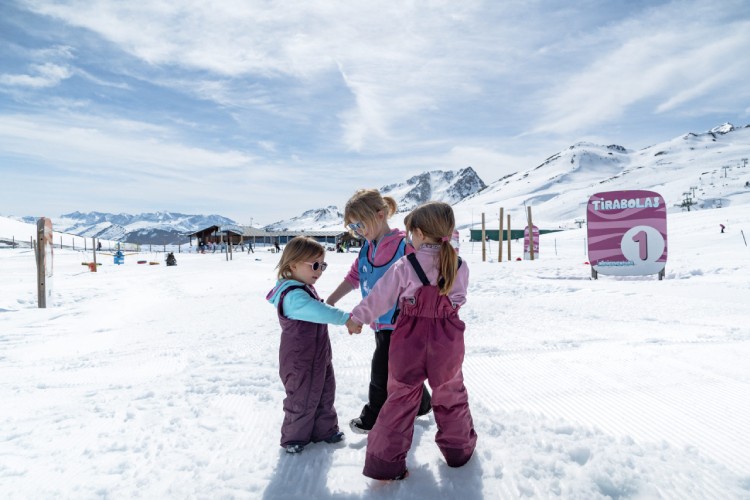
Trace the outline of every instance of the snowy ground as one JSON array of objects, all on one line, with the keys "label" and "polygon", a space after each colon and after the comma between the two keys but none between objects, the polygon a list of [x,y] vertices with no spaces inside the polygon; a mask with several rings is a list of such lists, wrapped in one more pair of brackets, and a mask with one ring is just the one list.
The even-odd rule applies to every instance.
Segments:
[{"label": "snowy ground", "polygon": [[[380,483],[361,476],[366,440],[349,432],[346,422],[357,415],[366,397],[373,335],[349,336],[343,327],[331,327],[339,418],[348,439],[341,445],[312,444],[300,456],[287,456],[278,445],[283,389],[277,374],[278,322],[264,295],[271,288],[277,256],[261,249],[253,255],[238,254],[228,263],[223,255],[178,254],[178,267],[137,265],[137,256],[128,256],[124,266],[114,266],[108,258],[97,274],[80,265],[85,256],[69,250],[55,251],[54,308],[36,309],[34,258],[28,250],[0,249],[0,496],[4,498],[304,498],[308,499],[509,498],[750,498],[750,252],[739,231],[750,237],[750,209],[738,207],[670,216],[667,280],[654,277],[589,279],[582,229],[542,236],[541,259],[533,262],[481,262],[480,244],[463,243],[461,253],[471,267],[470,294],[462,315],[467,324],[466,382],[479,441],[475,457],[463,469],[448,469],[434,444],[435,418],[419,418],[408,464],[412,475],[403,482]],[[318,286],[324,297],[339,283],[355,255],[327,254],[330,266]],[[354,292],[339,304],[346,309],[356,304]],[[728,233],[719,235],[719,222],[727,225]],[[514,243],[513,258],[522,254]]]}]

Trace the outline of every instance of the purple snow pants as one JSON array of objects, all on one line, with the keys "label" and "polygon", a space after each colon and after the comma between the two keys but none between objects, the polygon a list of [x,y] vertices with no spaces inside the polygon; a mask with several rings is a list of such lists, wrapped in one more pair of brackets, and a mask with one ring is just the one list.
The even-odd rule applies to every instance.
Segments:
[{"label": "purple snow pants", "polygon": [[391,339],[389,358],[388,398],[368,438],[364,475],[376,479],[394,479],[406,469],[406,456],[412,442],[415,418],[420,404],[422,384],[427,379],[432,389],[432,405],[437,427],[436,442],[449,466],[460,467],[470,460],[475,448],[477,436],[474,430],[461,368],[464,356],[464,324],[446,296],[440,296],[436,286],[423,286],[417,292],[414,301],[402,300],[400,314]]},{"label": "purple snow pants", "polygon": [[291,444],[305,444],[322,441],[339,431],[337,415],[334,405],[336,384],[332,362],[332,354],[327,325],[287,319],[279,313],[282,330],[279,354],[279,374],[286,391],[286,397],[283,402],[284,418],[281,430],[281,447]]}]

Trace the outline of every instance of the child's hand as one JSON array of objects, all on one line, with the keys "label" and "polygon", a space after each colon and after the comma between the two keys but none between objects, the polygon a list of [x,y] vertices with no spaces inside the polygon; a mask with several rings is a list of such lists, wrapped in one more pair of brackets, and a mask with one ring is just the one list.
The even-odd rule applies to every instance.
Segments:
[{"label": "child's hand", "polygon": [[354,333],[359,334],[361,333],[362,329],[362,325],[358,323],[355,321],[350,317],[346,322],[346,326],[348,330],[350,335]]}]

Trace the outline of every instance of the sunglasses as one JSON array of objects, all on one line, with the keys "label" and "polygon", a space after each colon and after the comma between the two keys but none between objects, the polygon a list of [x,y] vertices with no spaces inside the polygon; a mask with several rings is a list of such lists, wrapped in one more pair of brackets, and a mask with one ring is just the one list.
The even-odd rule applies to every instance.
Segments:
[{"label": "sunglasses", "polygon": [[313,271],[317,271],[320,269],[321,271],[325,271],[327,267],[328,266],[326,262],[320,262],[316,261],[314,262],[303,262],[306,264],[310,265]]},{"label": "sunglasses", "polygon": [[347,227],[351,230],[355,232],[359,232],[364,230],[366,228],[365,227],[364,223],[360,221],[361,222],[356,222],[348,224]]}]

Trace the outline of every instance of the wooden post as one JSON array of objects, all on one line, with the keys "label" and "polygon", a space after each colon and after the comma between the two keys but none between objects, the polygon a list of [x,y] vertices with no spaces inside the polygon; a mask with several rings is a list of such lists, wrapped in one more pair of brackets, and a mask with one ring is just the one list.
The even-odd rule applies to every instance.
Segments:
[{"label": "wooden post", "polygon": [[485,240],[486,236],[485,225],[485,215],[486,214],[482,213],[482,230],[481,234],[482,242],[482,262],[486,261],[486,244]]},{"label": "wooden post", "polygon": [[94,265],[92,269],[93,272],[97,272],[96,255],[96,239],[97,238],[93,237],[92,238],[92,239],[93,261]]},{"label": "wooden post", "polygon": [[37,244],[35,248],[35,253],[37,269],[38,308],[46,308],[47,283],[46,282],[46,247],[47,239],[52,245],[51,234],[51,221],[49,225],[49,232],[45,231],[47,227],[46,221],[50,220],[45,218],[40,218],[37,222]]},{"label": "wooden post", "polygon": [[534,237],[533,233],[532,214],[531,206],[527,206],[527,211],[529,239],[529,248],[530,260],[534,261]]},{"label": "wooden post", "polygon": [[508,214],[508,229],[506,229],[508,237],[508,260],[511,260],[510,255],[510,239],[513,234],[510,229],[510,214]]},{"label": "wooden post", "polygon": [[498,263],[502,262],[503,246],[503,220],[504,208],[501,207],[499,213],[499,222],[498,245]]}]

